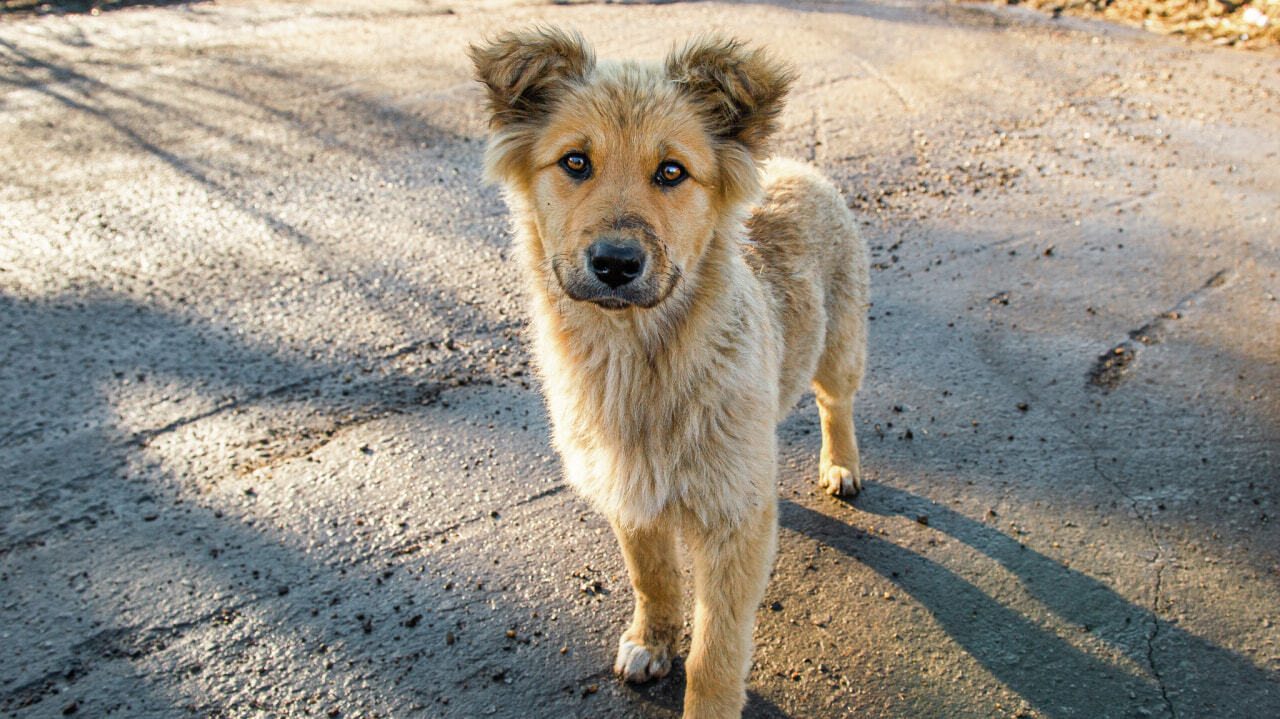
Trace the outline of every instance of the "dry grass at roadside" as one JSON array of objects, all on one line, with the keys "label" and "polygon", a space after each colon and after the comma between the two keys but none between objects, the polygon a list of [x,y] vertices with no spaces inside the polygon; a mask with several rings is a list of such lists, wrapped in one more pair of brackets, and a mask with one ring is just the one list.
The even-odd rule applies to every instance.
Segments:
[{"label": "dry grass at roadside", "polygon": [[1280,45],[1280,0],[1253,0],[1249,2],[1231,2],[1227,0],[1024,0],[1003,0],[1008,4],[1022,4],[1045,11],[1105,19],[1143,28],[1157,33],[1182,35],[1217,44],[1251,48],[1274,47]]},{"label": "dry grass at roadside", "polygon": [[[1047,12],[1105,19],[1163,34],[1181,35],[1203,41],[1252,49],[1280,46],[1280,0],[1249,0],[1245,2],[1226,0],[992,0],[998,3],[1027,6]],[[200,2],[205,0],[0,0],[0,12],[44,14],[57,13],[94,13],[139,5],[162,5]]]}]

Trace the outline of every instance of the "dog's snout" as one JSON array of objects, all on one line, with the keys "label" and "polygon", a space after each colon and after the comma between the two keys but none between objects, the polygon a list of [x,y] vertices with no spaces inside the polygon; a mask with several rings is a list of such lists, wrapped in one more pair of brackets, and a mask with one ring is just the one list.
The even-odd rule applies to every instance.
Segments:
[{"label": "dog's snout", "polygon": [[634,242],[613,240],[598,240],[589,247],[587,253],[588,264],[591,271],[599,280],[611,288],[616,288],[629,283],[642,274],[644,268],[645,256],[642,248]]}]

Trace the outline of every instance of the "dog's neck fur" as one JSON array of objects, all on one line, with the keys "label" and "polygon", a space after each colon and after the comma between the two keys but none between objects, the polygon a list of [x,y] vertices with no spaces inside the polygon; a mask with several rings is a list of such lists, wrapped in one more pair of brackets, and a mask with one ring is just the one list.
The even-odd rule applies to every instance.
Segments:
[{"label": "dog's neck fur", "polygon": [[[567,298],[542,258],[541,243],[531,222],[521,230],[528,291],[535,308],[531,314],[535,353],[553,422],[553,440],[565,461],[568,478],[610,516],[625,526],[643,526],[674,507],[682,507],[699,520],[737,524],[754,501],[742,501],[741,492],[758,497],[770,489],[763,468],[772,468],[773,428],[778,407],[777,374],[780,370],[782,338],[770,333],[777,324],[766,316],[777,309],[740,254],[741,222],[716,229],[698,266],[686,272],[670,296],[654,308],[611,311]],[[715,437],[759,437],[749,452],[708,446]],[[728,471],[742,485],[729,492],[713,476]],[[743,387],[767,388],[744,393]]]},{"label": "dog's neck fur", "polygon": [[[687,363],[697,358],[686,353],[670,353],[669,348],[697,339],[724,324],[723,318],[736,313],[735,305],[754,300],[748,294],[751,271],[741,257],[736,246],[745,231],[740,224],[716,228],[695,271],[684,271],[671,295],[655,307],[607,310],[587,302],[575,301],[567,297],[544,261],[526,261],[524,265],[533,271],[527,282],[533,301],[542,304],[546,311],[535,313],[540,351],[552,353],[538,360],[570,364],[579,370],[588,370],[609,358],[642,367],[655,376],[635,378],[669,381],[692,369]],[[542,248],[534,227],[528,227],[525,251],[540,258]]]}]

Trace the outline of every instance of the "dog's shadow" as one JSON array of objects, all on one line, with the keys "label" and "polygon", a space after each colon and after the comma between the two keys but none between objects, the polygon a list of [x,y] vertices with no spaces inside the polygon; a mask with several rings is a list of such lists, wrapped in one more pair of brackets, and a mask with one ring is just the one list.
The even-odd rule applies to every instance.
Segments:
[{"label": "dog's shadow", "polygon": [[[814,509],[787,500],[780,501],[780,525],[844,553],[887,579],[926,608],[946,635],[1000,681],[1047,717],[1118,717],[1176,715],[1175,707],[1233,708],[1252,716],[1270,715],[1277,702],[1271,692],[1279,677],[1255,665],[1246,658],[1187,632],[1125,598],[1099,580],[1063,565],[993,528],[922,497],[881,484],[871,484],[850,504],[859,511],[879,516],[928,517],[928,526],[982,553],[1018,578],[1031,598],[1089,638],[1077,643],[1023,613],[1013,599],[997,599],[941,564]],[[684,666],[678,658],[668,678],[626,689],[636,701],[679,716],[685,688]],[[750,692],[743,716],[749,719],[789,719],[791,715],[757,692]],[[1106,647],[1102,651],[1080,647]]]},{"label": "dog's shadow", "polygon": [[881,516],[928,517],[928,526],[982,553],[1016,576],[1030,596],[1057,616],[1128,660],[1122,663],[1082,649],[934,561],[815,510],[785,500],[780,503],[780,525],[836,549],[877,572],[924,606],[948,636],[998,679],[1047,716],[1153,716],[1173,713],[1174,705],[1264,710],[1278,706],[1269,690],[1278,678],[1237,654],[1187,632],[1130,602],[1104,583],[1037,552],[1001,532],[922,497],[881,484],[871,484],[851,503],[857,510]]}]

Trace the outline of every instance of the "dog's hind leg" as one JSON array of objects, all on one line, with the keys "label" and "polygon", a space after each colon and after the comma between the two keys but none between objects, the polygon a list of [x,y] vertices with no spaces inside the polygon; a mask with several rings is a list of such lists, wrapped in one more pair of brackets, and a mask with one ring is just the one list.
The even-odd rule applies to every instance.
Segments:
[{"label": "dog's hind leg", "polygon": [[661,521],[649,529],[628,529],[613,521],[612,526],[620,543],[635,594],[635,605],[633,621],[629,629],[621,636],[614,671],[628,681],[641,682],[664,677],[670,669],[676,641],[682,628],[681,592],[673,526]]},{"label": "dog's hind leg", "polygon": [[750,664],[755,613],[766,585],[776,549],[776,500],[771,494],[756,512],[741,524],[733,527],[708,527],[691,522],[684,532],[693,558],[695,581],[695,607],[692,643],[686,667],[687,680],[683,719],[738,719],[745,701],[745,684]]},{"label": "dog's hind leg", "polygon": [[861,490],[861,469],[853,417],[854,396],[861,383],[865,360],[865,319],[855,317],[846,321],[849,325],[844,332],[828,333],[827,344],[820,359],[813,383],[822,429],[819,484],[829,494],[836,496],[854,496]]}]

